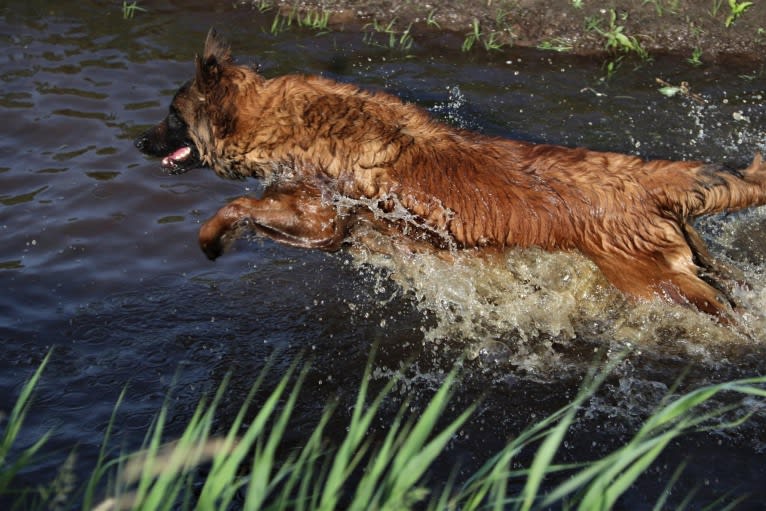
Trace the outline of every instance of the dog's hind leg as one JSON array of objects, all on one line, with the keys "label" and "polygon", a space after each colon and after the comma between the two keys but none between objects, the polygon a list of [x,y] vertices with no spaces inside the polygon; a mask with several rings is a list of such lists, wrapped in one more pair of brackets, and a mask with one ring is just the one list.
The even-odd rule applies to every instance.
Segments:
[{"label": "dog's hind leg", "polygon": [[[636,264],[636,259],[622,261],[617,258],[611,258],[607,261],[596,261],[605,276],[619,289],[633,298],[648,300],[660,298],[686,306],[692,305],[697,309],[713,316],[723,323],[732,323],[734,305],[726,293],[708,284],[692,270],[682,271],[657,261]],[[628,268],[626,264],[634,265]]]},{"label": "dog's hind leg", "polygon": [[201,227],[199,235],[200,247],[209,259],[213,260],[220,256],[232,242],[247,232],[254,232],[288,245],[306,248],[315,248],[329,251],[338,250],[345,235],[345,220],[338,213],[335,206],[323,201],[318,190],[307,186],[301,186],[285,190],[267,190],[261,199],[246,197],[237,198],[222,208]]},{"label": "dog's hind leg", "polygon": [[[619,251],[595,251],[588,254],[612,284],[630,297],[648,300],[660,298],[687,306],[692,305],[701,311],[715,316],[723,323],[732,322],[733,302],[730,297],[730,287],[726,285],[729,273],[719,269],[696,232],[689,227],[689,233],[684,228],[664,230],[664,244],[643,248],[623,246]],[[708,275],[714,271],[714,276]]]}]

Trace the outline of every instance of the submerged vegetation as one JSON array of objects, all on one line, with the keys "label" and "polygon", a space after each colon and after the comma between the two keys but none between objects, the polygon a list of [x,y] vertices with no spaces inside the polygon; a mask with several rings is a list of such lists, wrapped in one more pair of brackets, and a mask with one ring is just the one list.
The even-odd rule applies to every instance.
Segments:
[{"label": "submerged vegetation", "polygon": [[[370,367],[365,372],[341,442],[333,448],[324,440],[335,408],[329,404],[302,444],[285,451],[284,439],[308,370],[293,366],[256,406],[255,394],[262,391],[268,370],[261,373],[226,432],[215,432],[216,412],[226,386],[226,379],[211,400],[202,399],[180,438],[168,443],[164,431],[169,412],[163,407],[150,427],[141,450],[108,460],[115,413],[105,432],[98,461],[84,485],[78,486],[73,474],[74,453],[67,458],[53,483],[27,488],[17,487],[17,475],[43,455],[50,435],[46,435],[22,450],[14,446],[31,405],[31,397],[49,356],[25,385],[5,422],[0,451],[0,499],[13,502],[9,509],[63,509],[76,505],[89,510],[240,509],[301,510],[370,509],[408,510],[544,509],[550,506],[587,510],[616,508],[620,498],[676,438],[692,432],[737,428],[750,417],[734,403],[738,397],[763,403],[766,399],[766,376],[703,387],[681,396],[668,397],[625,444],[602,458],[563,465],[556,459],[582,406],[593,396],[611,368],[589,374],[577,396],[566,406],[519,432],[508,432],[512,439],[472,476],[461,480],[429,481],[429,471],[462,426],[471,419],[475,407],[470,406],[443,425],[443,417],[460,376],[454,371],[448,375],[428,403],[416,414],[404,403],[386,431],[371,433],[372,425],[395,383],[395,377],[376,396],[369,395]],[[680,466],[656,500],[655,510],[663,507],[681,470]],[[735,505],[741,498],[731,494],[714,505]],[[522,468],[518,460],[523,452],[532,461]],[[728,396],[724,405],[719,404],[722,393]]]}]

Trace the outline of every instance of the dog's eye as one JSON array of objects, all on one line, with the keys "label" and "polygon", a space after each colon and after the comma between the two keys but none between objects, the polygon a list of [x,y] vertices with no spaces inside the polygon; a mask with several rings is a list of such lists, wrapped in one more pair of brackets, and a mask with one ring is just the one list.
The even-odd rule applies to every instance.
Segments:
[{"label": "dog's eye", "polygon": [[171,111],[167,118],[167,125],[171,130],[184,128],[185,124],[175,112]]}]

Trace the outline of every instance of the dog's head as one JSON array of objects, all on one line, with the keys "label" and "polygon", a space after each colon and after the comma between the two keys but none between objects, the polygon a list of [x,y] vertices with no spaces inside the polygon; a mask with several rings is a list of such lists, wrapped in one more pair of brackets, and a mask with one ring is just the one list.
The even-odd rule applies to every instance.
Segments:
[{"label": "dog's head", "polygon": [[238,90],[247,82],[261,82],[260,76],[251,68],[234,64],[228,47],[212,28],[207,36],[202,57],[198,55],[195,59],[196,71],[195,78],[184,84],[176,93],[170,105],[168,115],[160,123],[141,134],[134,142],[135,146],[145,154],[162,158],[161,167],[172,174],[180,174],[197,167],[210,166],[220,174],[227,173],[217,165],[216,142],[226,139],[236,129]]},{"label": "dog's head", "polygon": [[176,93],[170,105],[168,115],[160,123],[141,134],[134,143],[139,150],[148,155],[162,158],[161,165],[163,169],[173,174],[179,174],[202,165],[199,151],[192,137],[189,121],[193,118],[189,115],[187,98],[192,82],[187,82]]}]

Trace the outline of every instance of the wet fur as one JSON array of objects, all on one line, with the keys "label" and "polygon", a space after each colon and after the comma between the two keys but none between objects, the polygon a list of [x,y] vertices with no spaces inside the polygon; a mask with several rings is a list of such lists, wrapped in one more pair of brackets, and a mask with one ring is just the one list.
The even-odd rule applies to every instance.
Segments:
[{"label": "wet fur", "polygon": [[[194,149],[196,161],[178,163],[182,167],[207,165],[223,178],[263,178],[267,185],[262,198],[241,197],[226,205],[200,228],[200,246],[211,259],[219,256],[229,241],[248,229],[293,246],[337,250],[358,218],[379,223],[382,229],[402,229],[371,211],[405,209],[421,228],[407,227],[409,236],[427,238],[438,248],[539,247],[548,250],[578,250],[594,261],[612,284],[634,298],[649,299],[659,296],[729,320],[732,302],[728,291],[737,275],[714,260],[691,224],[697,216],[766,204],[766,167],[758,154],[750,167],[737,172],[695,161],[645,161],[634,156],[495,138],[450,127],[433,119],[423,110],[386,93],[374,93],[316,76],[289,75],[267,80],[252,68],[234,64],[227,46],[211,31],[202,56],[196,59],[196,77],[182,88],[172,102],[171,113],[182,120],[183,135]],[[145,152],[160,156],[157,146],[168,147],[168,119],[135,142]],[[374,208],[340,206],[337,197],[347,197]]]}]

